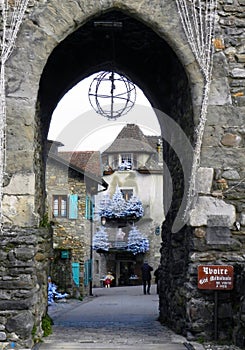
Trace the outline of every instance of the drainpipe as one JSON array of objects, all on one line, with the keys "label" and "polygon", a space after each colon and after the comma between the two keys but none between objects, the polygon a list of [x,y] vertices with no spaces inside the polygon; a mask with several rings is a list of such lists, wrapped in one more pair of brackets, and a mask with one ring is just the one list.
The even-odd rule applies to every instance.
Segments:
[{"label": "drainpipe", "polygon": [[91,276],[90,274],[89,289],[89,296],[93,296],[92,286],[93,280],[93,250],[92,246],[93,240],[93,216],[90,220],[90,270]]}]

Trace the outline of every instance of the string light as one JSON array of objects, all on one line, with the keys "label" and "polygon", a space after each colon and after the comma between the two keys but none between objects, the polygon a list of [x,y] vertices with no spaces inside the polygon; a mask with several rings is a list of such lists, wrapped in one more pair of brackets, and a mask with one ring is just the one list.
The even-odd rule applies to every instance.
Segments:
[{"label": "string light", "polygon": [[3,191],[3,185],[4,175],[6,164],[6,106],[5,83],[5,66],[6,62],[12,53],[19,29],[23,19],[24,14],[26,10],[29,0],[15,0],[13,7],[11,1],[11,9],[8,0],[0,0],[0,10],[2,14],[2,37],[0,42],[1,52],[0,85],[0,229],[2,233],[3,219],[2,209]]},{"label": "string light", "polygon": [[192,206],[193,202],[196,197],[196,178],[197,172],[200,162],[200,156],[203,137],[207,116],[207,111],[213,64],[213,50],[214,52],[213,41],[215,28],[217,5],[217,0],[176,0],[178,11],[186,37],[197,62],[204,79],[204,87],[200,113],[199,123],[195,131],[196,135],[196,143],[194,149],[192,166],[186,207],[185,212],[185,220]]}]

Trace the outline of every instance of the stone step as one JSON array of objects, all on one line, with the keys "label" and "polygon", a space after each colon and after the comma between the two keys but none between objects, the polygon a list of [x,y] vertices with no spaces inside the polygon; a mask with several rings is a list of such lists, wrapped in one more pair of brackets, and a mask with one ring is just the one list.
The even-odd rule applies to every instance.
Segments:
[{"label": "stone step", "polygon": [[145,344],[127,345],[94,343],[90,342],[91,343],[81,343],[67,342],[57,343],[59,342],[53,343],[46,342],[41,344],[38,348],[38,350],[75,350],[94,349],[98,350],[102,349],[133,350],[187,350],[188,348],[182,343],[171,344],[167,343],[161,344]]}]

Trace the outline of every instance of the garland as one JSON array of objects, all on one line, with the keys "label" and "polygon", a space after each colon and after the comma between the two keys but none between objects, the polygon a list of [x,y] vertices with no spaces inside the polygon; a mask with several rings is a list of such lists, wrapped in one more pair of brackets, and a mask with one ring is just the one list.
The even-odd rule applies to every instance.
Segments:
[{"label": "garland", "polygon": [[6,103],[5,80],[5,65],[13,50],[19,29],[23,19],[24,14],[26,10],[29,0],[19,0],[11,1],[11,6],[9,0],[0,0],[0,11],[2,19],[2,31],[0,39],[1,56],[0,61],[0,229],[2,233],[3,219],[2,207],[3,195],[3,185],[6,163]]},{"label": "garland", "polygon": [[213,42],[216,18],[217,0],[176,0],[178,11],[187,40],[196,59],[204,79],[204,87],[200,113],[199,123],[195,131],[196,137],[196,143],[194,149],[192,166],[186,205],[184,219],[186,219],[189,212],[197,195],[196,182],[196,177],[199,165],[200,165],[200,157],[203,137],[207,116],[207,111],[212,73],[213,63],[213,53],[214,49]]}]

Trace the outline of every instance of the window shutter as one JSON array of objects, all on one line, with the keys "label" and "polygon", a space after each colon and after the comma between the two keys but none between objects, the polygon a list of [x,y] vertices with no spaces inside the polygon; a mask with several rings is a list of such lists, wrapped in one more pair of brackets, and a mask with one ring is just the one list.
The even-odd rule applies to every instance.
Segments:
[{"label": "window shutter", "polygon": [[88,219],[89,219],[89,204],[90,200],[88,196],[86,196],[86,203],[85,212],[86,210],[85,214],[85,218]]},{"label": "window shutter", "polygon": [[94,204],[92,200],[91,203],[91,219],[94,220]]},{"label": "window shutter", "polygon": [[88,196],[86,196],[86,207],[85,218],[89,220],[93,220],[94,218],[94,206],[92,201],[90,197]]},{"label": "window shutter", "polygon": [[70,195],[69,196],[69,219],[77,219],[78,217],[78,195],[76,194],[72,194]]},{"label": "window shutter", "polygon": [[80,264],[76,262],[73,262],[72,265],[72,270],[73,280],[77,287],[78,286],[80,285]]}]

